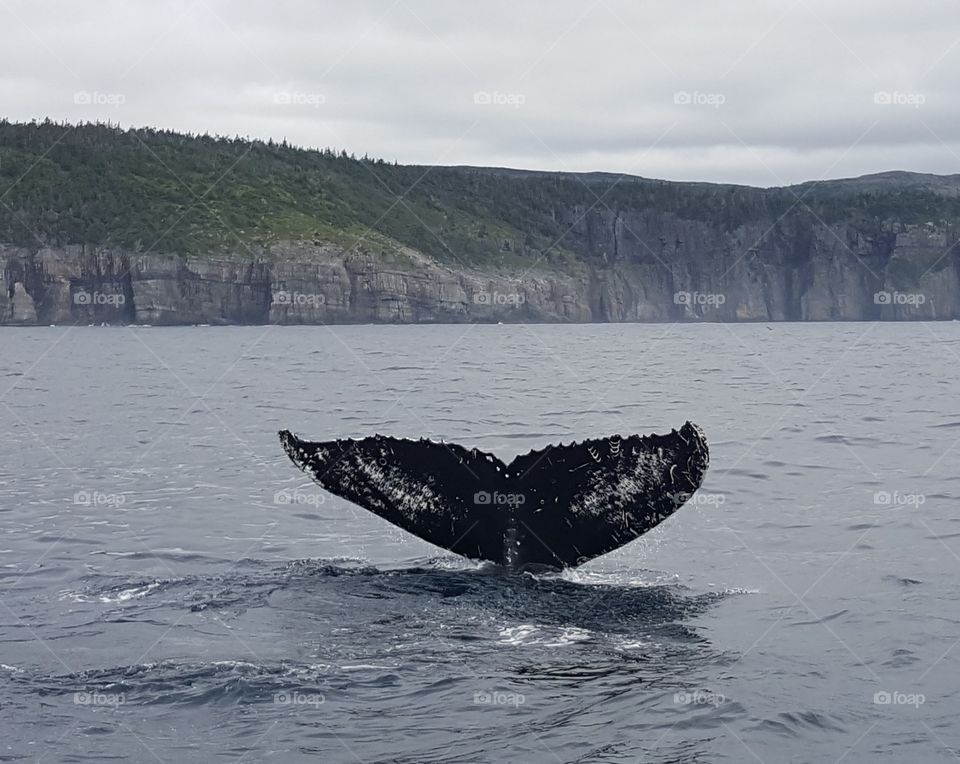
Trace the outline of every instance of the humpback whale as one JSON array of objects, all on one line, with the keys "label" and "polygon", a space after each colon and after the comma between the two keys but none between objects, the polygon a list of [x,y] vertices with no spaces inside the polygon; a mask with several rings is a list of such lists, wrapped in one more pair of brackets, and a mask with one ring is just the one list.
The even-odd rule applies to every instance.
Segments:
[{"label": "humpback whale", "polygon": [[485,560],[513,569],[528,566],[573,567],[623,546],[659,524],[681,507],[699,487],[709,463],[709,452],[702,429],[689,422],[667,435],[615,436],[533,450],[506,464],[492,454],[450,443],[377,436],[310,443],[283,429],[278,435],[289,458],[326,490],[360,506],[428,542],[471,559]]}]

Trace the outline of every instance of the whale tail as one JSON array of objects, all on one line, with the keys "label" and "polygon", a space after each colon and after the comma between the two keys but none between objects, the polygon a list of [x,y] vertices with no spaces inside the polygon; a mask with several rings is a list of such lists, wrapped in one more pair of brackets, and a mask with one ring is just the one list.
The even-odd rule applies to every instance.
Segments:
[{"label": "whale tail", "polygon": [[699,488],[709,463],[709,450],[702,430],[690,422],[667,435],[617,436],[549,447],[516,457],[508,466],[492,454],[454,444],[380,436],[319,442],[304,441],[286,430],[280,432],[280,441],[291,460],[328,491],[360,506],[428,542],[461,555],[514,568],[529,565],[572,567],[614,550],[645,533],[674,513]]}]

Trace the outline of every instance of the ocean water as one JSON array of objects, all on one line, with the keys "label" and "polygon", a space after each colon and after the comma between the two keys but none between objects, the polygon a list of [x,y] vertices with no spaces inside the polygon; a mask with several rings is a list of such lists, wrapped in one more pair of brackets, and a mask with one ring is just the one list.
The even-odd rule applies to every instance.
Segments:
[{"label": "ocean water", "polygon": [[[958,670],[960,658],[960,396],[960,324],[858,324],[156,328],[29,328],[0,332],[0,761],[62,761],[599,762],[950,761],[960,753]],[[315,439],[383,434],[449,439],[508,457],[553,442],[612,434],[669,430],[689,419],[703,426],[711,446],[712,466],[699,496],[645,538],[574,571],[512,576],[441,551],[318,489],[284,457],[275,433],[285,427]]]}]

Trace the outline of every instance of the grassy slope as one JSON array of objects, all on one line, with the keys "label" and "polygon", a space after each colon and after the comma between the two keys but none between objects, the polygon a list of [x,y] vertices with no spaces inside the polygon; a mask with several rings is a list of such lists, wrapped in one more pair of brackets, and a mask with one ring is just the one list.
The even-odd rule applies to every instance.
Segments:
[{"label": "grassy slope", "polygon": [[[653,208],[731,228],[753,220],[772,220],[791,209],[798,193],[809,192],[804,201],[829,222],[845,219],[871,226],[891,217],[908,223],[960,219],[960,196],[939,191],[935,185],[892,179],[868,183],[841,182],[767,190],[738,186],[675,183],[603,174],[530,173],[478,168],[434,168],[403,166],[263,142],[187,135],[144,129],[125,131],[105,125],[19,124],[0,122],[0,195],[0,241],[23,245],[106,244],[179,254],[246,253],[246,248],[289,239],[331,243],[373,252],[385,258],[395,257],[403,244],[445,261],[508,265],[529,261],[543,251],[545,263],[564,268],[589,255],[584,239],[568,231],[571,209],[584,211],[601,198],[595,209]],[[788,216],[810,215],[798,206]],[[954,178],[940,182],[955,189]]]}]

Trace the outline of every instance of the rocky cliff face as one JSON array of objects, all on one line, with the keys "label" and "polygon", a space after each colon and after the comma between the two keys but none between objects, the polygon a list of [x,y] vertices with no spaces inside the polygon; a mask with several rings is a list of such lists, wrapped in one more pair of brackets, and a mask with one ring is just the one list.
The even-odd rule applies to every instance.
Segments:
[{"label": "rocky cliff face", "polygon": [[81,246],[29,249],[0,246],[0,324],[129,323],[159,325],[192,324],[317,324],[321,323],[515,321],[549,322],[714,320],[729,321],[924,319],[960,319],[960,264],[956,232],[940,226],[888,223],[869,232],[847,224],[761,222],[731,231],[652,210],[590,211],[573,207],[558,213],[589,257],[562,272],[532,258],[529,266],[491,272],[432,259],[408,248],[389,261],[323,244],[286,243],[261,252],[198,258]]}]

